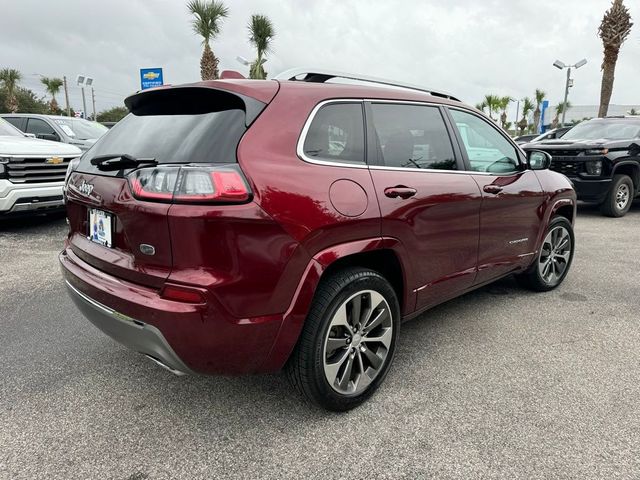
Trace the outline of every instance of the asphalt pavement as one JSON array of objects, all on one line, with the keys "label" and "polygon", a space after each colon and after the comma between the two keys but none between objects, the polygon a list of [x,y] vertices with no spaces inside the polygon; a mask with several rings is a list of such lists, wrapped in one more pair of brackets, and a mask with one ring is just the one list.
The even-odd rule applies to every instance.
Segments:
[{"label": "asphalt pavement", "polygon": [[289,387],[283,375],[239,377],[177,377],[108,339],[79,314],[65,292],[56,259],[67,228],[63,217],[26,219],[0,223],[0,479],[45,479],[354,478],[640,478],[640,205],[637,201],[629,215],[620,219],[602,218],[594,207],[580,206],[576,227],[577,249],[572,270],[563,285],[552,293],[536,294],[522,290],[509,278],[435,308],[418,319],[403,325],[396,360],[383,386],[368,403],[346,414],[327,413],[307,404]]}]

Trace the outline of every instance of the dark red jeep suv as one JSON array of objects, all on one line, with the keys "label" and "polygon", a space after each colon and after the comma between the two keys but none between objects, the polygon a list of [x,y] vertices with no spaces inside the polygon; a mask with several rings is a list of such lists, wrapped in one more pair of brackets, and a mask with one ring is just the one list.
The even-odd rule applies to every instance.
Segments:
[{"label": "dark red jeep suv", "polygon": [[[550,159],[547,153],[532,151],[526,154],[493,122],[448,94],[403,84],[390,89],[387,81],[332,72],[294,70],[268,81],[233,79],[163,87],[138,93],[125,100],[130,113],[69,168],[65,190],[70,230],[59,258],[70,295],[83,314],[103,332],[175,373],[240,374],[286,370],[292,383],[306,396],[329,410],[347,410],[365,401],[384,380],[393,358],[401,323],[445,301],[512,273],[527,287],[542,291],[558,287],[569,271],[574,249],[575,193],[566,177],[547,169]],[[348,84],[335,82],[340,77],[362,80]]]}]

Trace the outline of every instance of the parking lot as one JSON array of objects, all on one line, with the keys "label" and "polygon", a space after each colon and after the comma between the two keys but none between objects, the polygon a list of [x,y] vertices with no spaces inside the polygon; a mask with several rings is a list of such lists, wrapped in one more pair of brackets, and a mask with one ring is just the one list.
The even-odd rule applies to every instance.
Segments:
[{"label": "parking lot", "polygon": [[0,479],[75,478],[159,479],[164,478],[485,478],[638,478],[640,474],[640,294],[640,202],[624,219],[603,218],[593,206],[581,205],[576,225],[577,250],[571,273],[560,289],[543,295],[522,291],[510,278],[445,304],[404,325],[395,362],[387,380],[372,400],[348,414],[331,414],[304,403],[281,375],[234,378],[173,376],[141,356],[119,346],[84,320],[66,295],[56,261],[66,229],[63,216],[9,221],[0,224],[0,360],[2,367],[0,395]]}]

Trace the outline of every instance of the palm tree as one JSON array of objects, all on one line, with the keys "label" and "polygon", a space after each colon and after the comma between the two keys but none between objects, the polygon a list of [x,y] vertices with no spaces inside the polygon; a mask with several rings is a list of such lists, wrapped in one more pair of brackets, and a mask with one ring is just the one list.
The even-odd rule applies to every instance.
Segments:
[{"label": "palm tree", "polygon": [[217,37],[221,29],[221,23],[224,18],[228,16],[228,9],[221,1],[211,0],[192,0],[187,3],[187,7],[189,11],[194,17],[192,21],[193,30],[197,35],[202,36],[204,48],[200,63],[202,80],[210,80],[219,78],[218,65],[219,61],[212,51],[209,42]]},{"label": "palm tree", "polygon": [[623,0],[613,0],[612,5],[605,13],[601,23],[598,29],[598,36],[602,39],[604,50],[604,55],[602,65],[602,75],[600,105],[598,116],[603,117],[607,115],[609,103],[611,98],[614,80],[614,73],[620,49],[622,45],[628,36],[633,25],[629,11],[627,7],[623,5]]},{"label": "palm tree", "polygon": [[18,110],[18,101],[15,92],[17,86],[17,82],[21,80],[22,76],[20,72],[17,70],[9,68],[0,69],[0,81],[2,81],[7,92],[6,105],[5,105],[9,112],[14,113]]},{"label": "palm tree", "polygon": [[631,108],[628,112],[629,115],[634,116],[639,115],[638,111],[635,108]]},{"label": "palm tree", "polygon": [[533,114],[533,120],[534,128],[537,129],[540,127],[539,122],[540,124],[541,110],[541,106],[546,96],[546,92],[540,89],[535,89],[535,103],[536,107]]},{"label": "palm tree", "polygon": [[55,96],[60,90],[63,84],[63,80],[59,78],[42,77],[41,81],[45,86],[46,91],[50,94],[52,98],[50,103],[50,107],[51,113],[55,114],[58,113],[58,105]]},{"label": "palm tree", "polygon": [[526,96],[523,100],[522,112],[522,116],[521,120],[516,124],[519,129],[521,134],[527,129],[528,125],[528,118],[531,113],[534,109],[535,106],[531,99]]},{"label": "palm tree", "polygon": [[567,101],[565,102],[559,102],[555,109],[556,113],[555,117],[553,120],[552,124],[552,128],[557,128],[559,124],[559,118],[563,113],[563,112],[567,111],[572,107],[571,102]]},{"label": "palm tree", "polygon": [[484,101],[481,102],[476,104],[475,107],[477,109],[483,112],[484,114],[484,111],[487,106],[486,102]]},{"label": "palm tree", "polygon": [[509,104],[512,100],[508,95],[503,97],[498,97],[498,101],[497,104],[498,108],[501,112],[500,118],[500,122],[503,129],[506,129],[505,124],[506,126],[507,120],[507,114],[506,112],[508,108]]},{"label": "palm tree", "polygon": [[492,94],[487,94],[484,98],[483,102],[488,110],[489,112],[489,117],[493,120],[495,120],[492,115],[493,112],[499,110],[499,96]]},{"label": "palm tree", "polygon": [[270,20],[265,15],[252,15],[248,28],[250,36],[249,41],[257,49],[257,57],[250,67],[250,78],[255,79],[266,79],[267,74],[262,65],[266,62],[265,53],[270,50],[270,43],[275,35],[274,27]]}]

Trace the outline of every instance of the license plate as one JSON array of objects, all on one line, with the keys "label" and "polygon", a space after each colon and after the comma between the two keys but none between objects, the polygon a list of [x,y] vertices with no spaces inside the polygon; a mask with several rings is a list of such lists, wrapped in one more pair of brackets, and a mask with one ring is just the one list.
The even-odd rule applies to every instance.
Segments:
[{"label": "license plate", "polygon": [[89,239],[107,247],[112,247],[112,237],[113,215],[98,209],[89,209]]}]

